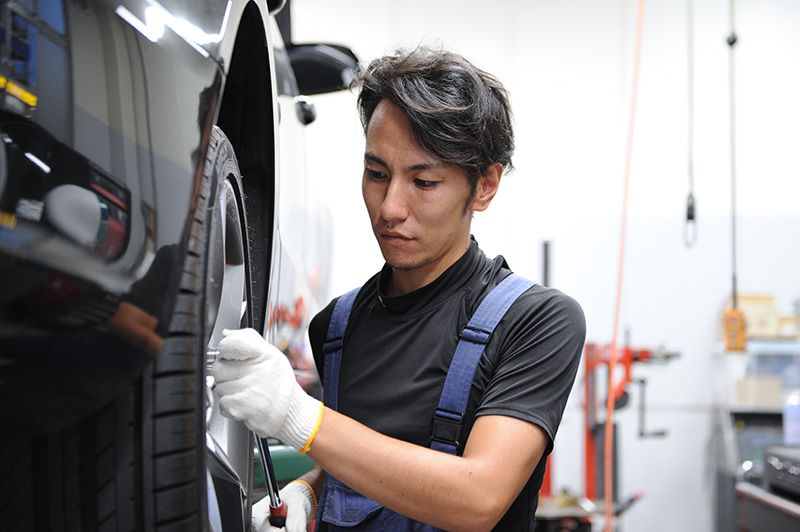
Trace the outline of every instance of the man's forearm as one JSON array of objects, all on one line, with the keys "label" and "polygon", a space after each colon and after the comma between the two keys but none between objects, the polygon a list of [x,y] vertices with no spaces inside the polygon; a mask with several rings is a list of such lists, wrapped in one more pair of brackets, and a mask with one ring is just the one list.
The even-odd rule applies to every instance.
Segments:
[{"label": "man's forearm", "polygon": [[[504,514],[527,480],[541,455],[541,449],[520,467],[514,466],[505,474],[501,469],[503,450],[496,447],[496,440],[478,435],[473,445],[474,429],[462,458],[384,436],[326,407],[318,433],[308,455],[326,471],[360,493],[405,516],[448,530],[490,530]],[[532,436],[526,431],[539,431],[538,427],[505,417],[515,428],[521,423],[522,431],[512,435],[506,444],[509,449],[526,447],[519,439]]]}]

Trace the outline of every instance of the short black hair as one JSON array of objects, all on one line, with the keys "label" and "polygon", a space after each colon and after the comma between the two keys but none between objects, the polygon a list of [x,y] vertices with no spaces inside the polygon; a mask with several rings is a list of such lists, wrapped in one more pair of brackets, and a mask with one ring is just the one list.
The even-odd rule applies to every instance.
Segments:
[{"label": "short black hair", "polygon": [[357,104],[363,129],[366,134],[371,117],[378,104],[385,99],[400,107],[408,119],[414,134],[421,147],[442,161],[465,169],[473,191],[478,181],[493,163],[501,163],[505,171],[513,168],[511,160],[515,148],[510,105],[507,91],[496,77],[478,68],[458,54],[421,45],[411,50],[397,50],[394,54],[375,59],[357,72],[351,87],[359,90]]}]

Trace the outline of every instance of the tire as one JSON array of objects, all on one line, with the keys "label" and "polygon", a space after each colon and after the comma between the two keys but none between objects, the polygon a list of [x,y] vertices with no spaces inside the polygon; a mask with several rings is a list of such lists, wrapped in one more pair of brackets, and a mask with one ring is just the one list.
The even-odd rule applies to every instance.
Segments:
[{"label": "tire", "polygon": [[[125,394],[96,413],[58,433],[36,436],[0,434],[0,531],[70,531],[83,530],[122,531],[233,531],[249,529],[253,467],[253,438],[244,426],[221,417],[207,382],[205,353],[219,342],[222,329],[250,326],[250,306],[248,252],[241,178],[233,148],[221,130],[214,128],[209,144],[203,178],[191,226],[188,250],[182,265],[179,290],[163,347],[154,361]],[[170,247],[158,255],[170,255]]]}]

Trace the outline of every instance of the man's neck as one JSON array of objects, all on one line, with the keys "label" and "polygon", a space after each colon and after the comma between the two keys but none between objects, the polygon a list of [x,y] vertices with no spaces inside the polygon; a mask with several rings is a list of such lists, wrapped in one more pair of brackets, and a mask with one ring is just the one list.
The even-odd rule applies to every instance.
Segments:
[{"label": "man's neck", "polygon": [[391,297],[403,295],[423,287],[432,282],[437,278],[441,272],[439,272],[434,275],[429,275],[421,274],[415,270],[398,270],[393,268],[389,279],[388,294]]}]

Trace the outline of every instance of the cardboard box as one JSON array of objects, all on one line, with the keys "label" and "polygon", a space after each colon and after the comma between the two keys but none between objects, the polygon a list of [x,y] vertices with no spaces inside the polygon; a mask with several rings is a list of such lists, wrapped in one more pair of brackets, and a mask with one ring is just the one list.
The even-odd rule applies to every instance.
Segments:
[{"label": "cardboard box", "polygon": [[755,377],[746,377],[742,378],[737,381],[737,389],[736,404],[739,406],[756,407],[768,407],[772,408],[781,406],[781,380],[780,376],[757,376]]},{"label": "cardboard box", "polygon": [[[745,320],[745,334],[747,338],[765,339],[784,338],[796,338],[798,334],[797,316],[782,316],[778,310],[773,296],[760,294],[738,294],[737,299],[737,306],[743,312]],[[731,308],[730,298],[721,310],[719,321],[719,339],[726,339],[725,330],[724,315],[726,311]]]}]

